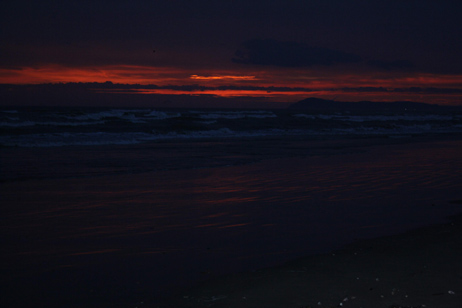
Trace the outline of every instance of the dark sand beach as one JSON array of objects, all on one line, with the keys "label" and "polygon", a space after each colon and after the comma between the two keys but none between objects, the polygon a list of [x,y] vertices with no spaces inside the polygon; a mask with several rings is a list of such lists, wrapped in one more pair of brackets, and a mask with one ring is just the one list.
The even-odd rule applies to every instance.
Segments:
[{"label": "dark sand beach", "polygon": [[397,235],[377,238],[358,242],[347,246],[343,249],[324,254],[303,258],[280,266],[232,275],[210,281],[190,290],[186,290],[159,307],[292,307],[296,308],[323,307],[381,307],[385,308],[462,307],[462,216],[452,217],[449,223],[421,228]]},{"label": "dark sand beach", "polygon": [[2,213],[2,300],[6,307],[346,307],[461,307],[462,281],[461,262],[461,223],[458,217],[450,221],[447,217],[461,213],[462,144],[458,138],[347,138],[327,140],[307,140],[296,138],[257,139],[146,144],[128,146],[37,148],[32,150],[11,148],[2,149],[2,181],[1,185]]}]

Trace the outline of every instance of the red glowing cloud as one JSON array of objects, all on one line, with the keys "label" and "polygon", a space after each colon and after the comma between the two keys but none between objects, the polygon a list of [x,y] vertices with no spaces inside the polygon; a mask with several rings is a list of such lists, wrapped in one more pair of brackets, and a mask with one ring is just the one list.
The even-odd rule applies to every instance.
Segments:
[{"label": "red glowing cloud", "polygon": [[29,84],[52,83],[83,82],[103,82],[110,81],[115,83],[132,84],[163,84],[176,83],[179,79],[184,80],[186,76],[182,71],[174,68],[156,67],[125,65],[118,65],[94,67],[85,67],[77,68],[52,65],[35,68],[27,67],[20,69],[0,69],[0,83],[9,84]]},{"label": "red glowing cloud", "polygon": [[239,81],[244,80],[259,80],[254,76],[238,76],[224,75],[210,76],[206,76],[192,75],[188,78],[195,80],[235,80]]},{"label": "red glowing cloud", "polygon": [[[270,101],[293,102],[311,96],[348,101],[367,100],[391,101],[396,100],[411,100],[432,103],[460,104],[460,96],[462,92],[462,75],[418,73],[391,73],[373,74],[365,72],[349,73],[294,69],[269,69],[257,71],[235,70],[216,71],[211,70],[195,71],[177,68],[128,65],[113,65],[89,67],[68,67],[53,65],[38,67],[25,67],[21,69],[0,69],[0,84],[30,84],[78,82],[83,83],[102,83],[109,81],[116,84],[109,89],[98,89],[99,92],[176,95],[210,95],[218,97],[244,97],[265,99]],[[139,85],[127,92],[127,86],[117,90],[117,84]]]}]

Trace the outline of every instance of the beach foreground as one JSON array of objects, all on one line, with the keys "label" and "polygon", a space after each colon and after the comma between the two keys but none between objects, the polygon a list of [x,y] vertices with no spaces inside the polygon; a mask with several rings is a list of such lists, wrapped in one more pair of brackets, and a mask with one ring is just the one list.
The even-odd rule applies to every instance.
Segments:
[{"label": "beach foreground", "polygon": [[[387,138],[335,138],[331,139],[269,138],[169,142],[128,145],[35,148],[7,147],[0,150],[1,172],[0,192],[2,257],[0,283],[2,307],[256,307],[461,307],[461,224],[459,218],[446,225],[447,219],[461,213],[462,144],[458,135]],[[410,232],[402,236],[382,237]]]},{"label": "beach foreground", "polygon": [[347,246],[343,249],[326,254],[311,256],[276,267],[232,275],[211,281],[179,294],[158,307],[295,307],[301,308],[316,307],[384,307],[388,308],[461,307],[462,303],[462,229],[462,216],[452,217],[449,223],[420,228],[403,234],[361,241]]}]

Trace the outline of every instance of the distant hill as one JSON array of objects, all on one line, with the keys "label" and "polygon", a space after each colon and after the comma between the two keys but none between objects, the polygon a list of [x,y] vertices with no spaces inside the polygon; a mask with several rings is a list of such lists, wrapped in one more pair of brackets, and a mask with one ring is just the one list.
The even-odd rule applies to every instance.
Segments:
[{"label": "distant hill", "polygon": [[403,101],[389,102],[374,102],[370,101],[348,102],[342,102],[338,101],[321,99],[312,97],[313,98],[308,98],[293,104],[288,107],[288,109],[295,110],[331,111],[405,111],[427,111],[450,110],[461,110],[462,108],[459,107],[449,106],[434,105],[416,102]]}]

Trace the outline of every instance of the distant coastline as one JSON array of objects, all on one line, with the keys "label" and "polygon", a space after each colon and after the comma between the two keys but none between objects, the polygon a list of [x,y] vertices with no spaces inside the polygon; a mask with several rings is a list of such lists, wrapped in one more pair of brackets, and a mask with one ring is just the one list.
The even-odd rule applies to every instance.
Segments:
[{"label": "distant coastline", "polygon": [[406,101],[382,102],[367,101],[351,102],[347,102],[328,100],[312,97],[311,97],[290,105],[287,109],[294,110],[302,110],[325,111],[395,111],[393,112],[403,111],[462,111],[462,106],[454,106],[438,105]]}]

